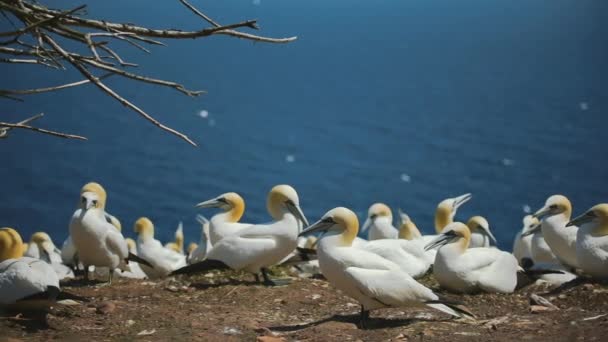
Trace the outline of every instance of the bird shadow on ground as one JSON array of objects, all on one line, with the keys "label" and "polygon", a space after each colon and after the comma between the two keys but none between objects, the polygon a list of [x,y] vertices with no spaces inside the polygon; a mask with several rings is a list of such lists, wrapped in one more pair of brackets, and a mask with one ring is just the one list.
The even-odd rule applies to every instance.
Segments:
[{"label": "bird shadow on ground", "polygon": [[[267,327],[270,331],[285,332],[292,332],[320,325],[329,322],[353,323],[359,327],[360,319],[360,314],[340,315],[337,314],[317,321],[308,323],[292,325],[272,326]],[[397,327],[406,326],[416,322],[429,321],[440,322],[443,320],[418,318],[386,318],[380,317],[374,318],[370,317],[366,324],[365,330],[372,330]]]},{"label": "bird shadow on ground", "polygon": [[94,279],[86,280],[82,278],[74,278],[70,279],[61,281],[61,285],[63,286],[70,287],[83,287],[94,286],[102,284],[107,283],[107,281],[98,280]]},{"label": "bird shadow on ground", "polygon": [[246,280],[232,279],[232,278],[225,281],[214,283],[207,283],[203,282],[191,283],[189,286],[197,289],[202,290],[213,288],[223,287],[228,285],[239,286],[248,286],[263,285],[258,282],[250,280]]},{"label": "bird shadow on ground", "polygon": [[11,310],[7,311],[0,309],[0,320],[8,322],[17,325],[21,326],[25,332],[32,333],[44,330],[53,329],[53,328],[49,326],[46,316],[46,313],[29,314],[26,316],[19,314],[12,316],[15,313]]}]

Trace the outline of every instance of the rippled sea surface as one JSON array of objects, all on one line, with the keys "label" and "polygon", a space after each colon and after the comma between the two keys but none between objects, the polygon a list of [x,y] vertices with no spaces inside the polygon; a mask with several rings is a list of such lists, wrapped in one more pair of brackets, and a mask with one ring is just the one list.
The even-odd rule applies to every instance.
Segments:
[{"label": "rippled sea surface", "polygon": [[[266,193],[274,184],[287,183],[297,188],[303,209],[311,222],[336,205],[350,207],[363,219],[369,205],[378,201],[406,210],[423,231],[432,232],[434,208],[441,199],[472,191],[474,198],[457,213],[460,221],[474,215],[486,216],[502,248],[509,248],[527,206],[535,211],[550,194],[561,193],[571,198],[576,215],[596,203],[608,201],[608,153],[606,149],[608,107],[608,2],[601,0],[497,1],[336,1],[191,1],[224,24],[258,18],[264,35],[300,37],[290,45],[258,44],[222,36],[196,41],[169,42],[169,47],[153,47],[151,56],[125,45],[117,45],[124,58],[140,63],[139,71],[147,75],[177,80],[191,88],[208,90],[208,94],[192,99],[174,91],[109,77],[108,84],[168,125],[184,132],[200,144],[197,149],[158,129],[89,86],[28,98],[24,104],[0,99],[2,121],[15,121],[41,111],[47,115],[36,123],[42,127],[86,135],[88,142],[71,141],[20,131],[0,142],[0,226],[17,227],[27,239],[32,232],[45,229],[59,243],[67,236],[68,224],[82,185],[92,179],[105,185],[109,195],[107,210],[121,219],[125,235],[133,236],[132,223],[140,216],[149,216],[155,223],[159,239],[170,239],[178,221],[184,220],[187,241],[199,240],[194,204],[228,191],[238,191],[248,203],[244,221],[259,222],[270,220],[265,208]],[[136,22],[157,27],[199,29],[205,25],[176,1],[137,1],[91,2],[88,13],[119,21]],[[81,79],[77,73],[0,65],[0,88],[27,88],[65,83]],[[56,1],[55,7],[68,8],[81,4],[73,1]],[[4,19],[0,19],[0,28],[11,27]]]}]

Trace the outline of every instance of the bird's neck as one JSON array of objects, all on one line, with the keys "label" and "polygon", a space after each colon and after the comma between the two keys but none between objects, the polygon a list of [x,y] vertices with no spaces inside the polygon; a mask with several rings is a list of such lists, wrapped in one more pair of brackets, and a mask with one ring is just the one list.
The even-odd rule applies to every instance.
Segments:
[{"label": "bird's neck", "polygon": [[417,227],[413,222],[409,221],[404,223],[403,223],[399,232],[399,237],[400,239],[411,240],[416,239],[421,237],[421,233]]},{"label": "bird's neck", "polygon": [[437,233],[440,234],[445,227],[453,222],[454,213],[450,210],[442,208],[437,208],[435,216],[435,228]]},{"label": "bird's neck", "polygon": [[242,217],[244,213],[244,206],[242,205],[237,204],[226,211],[215,215],[215,217],[219,217],[222,221],[227,222],[234,223],[239,222],[239,221]]}]

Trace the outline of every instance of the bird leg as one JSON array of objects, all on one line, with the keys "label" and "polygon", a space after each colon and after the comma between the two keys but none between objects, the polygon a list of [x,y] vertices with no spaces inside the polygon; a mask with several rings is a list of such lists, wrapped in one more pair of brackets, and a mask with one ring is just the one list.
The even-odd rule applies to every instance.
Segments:
[{"label": "bird leg", "polygon": [[89,282],[89,266],[87,265],[83,265],[84,267],[84,278],[85,282]]},{"label": "bird leg", "polygon": [[112,282],[114,271],[115,270],[111,269],[110,268],[109,273],[108,285],[111,285],[112,283]]},{"label": "bird leg", "polygon": [[268,269],[264,267],[261,270],[264,281],[263,284],[267,286],[282,286],[290,284],[292,282],[288,279],[270,279],[267,273],[268,273]]},{"label": "bird leg", "polygon": [[359,327],[362,329],[367,329],[368,325],[369,315],[369,310],[365,310],[365,309],[362,304],[361,307],[360,318]]},{"label": "bird leg", "polygon": [[260,279],[259,274],[256,273],[254,274],[255,280],[256,283],[260,283]]}]

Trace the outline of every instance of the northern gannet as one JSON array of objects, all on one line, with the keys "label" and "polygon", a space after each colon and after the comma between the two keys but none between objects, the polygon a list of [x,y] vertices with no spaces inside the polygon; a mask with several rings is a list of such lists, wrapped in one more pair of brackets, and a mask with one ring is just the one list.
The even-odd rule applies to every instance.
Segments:
[{"label": "northern gannet", "polygon": [[[130,261],[129,263],[130,271],[119,272],[118,275],[122,277],[134,279],[142,279],[147,278],[147,276],[138,263]],[[126,238],[127,245],[130,253],[137,255],[137,246],[134,240],[130,238]]]},{"label": "northern gannet", "polygon": [[443,233],[426,247],[427,249],[439,247],[433,268],[434,276],[442,287],[452,292],[461,293],[471,293],[480,291],[504,293],[512,293],[517,285],[518,262],[512,254],[493,248],[468,248],[472,234],[467,226],[459,222],[454,222],[445,227]]},{"label": "northern gannet", "polygon": [[171,242],[165,244],[165,248],[167,248],[181,254],[184,254],[184,240],[183,227],[183,223],[180,221],[174,235],[175,241]]},{"label": "northern gannet", "polygon": [[529,229],[532,229],[541,223],[537,219],[531,215],[526,215],[523,219],[523,227],[520,232],[517,233],[514,239],[512,252],[515,257],[520,265],[522,264],[522,259],[527,258],[533,260],[531,251],[532,237],[531,235],[523,236],[521,235]]},{"label": "northern gannet", "polygon": [[74,278],[74,274],[71,268],[62,263],[61,253],[54,244],[48,234],[44,232],[36,232],[31,237],[28,249],[25,256],[42,260],[50,264],[56,273],[60,280],[71,278]]},{"label": "northern gannet", "polygon": [[553,253],[562,264],[572,268],[578,268],[576,252],[576,240],[578,227],[574,226],[566,228],[566,224],[570,221],[572,210],[571,202],[564,195],[553,195],[546,200],[545,206],[537,211],[534,216],[541,221],[540,229],[541,229],[543,238],[551,249]]},{"label": "northern gannet", "polygon": [[449,224],[453,222],[454,217],[457,212],[458,208],[470,200],[473,196],[469,193],[453,198],[449,198],[442,201],[438,204],[435,214],[435,229],[437,234],[441,234],[444,228]]},{"label": "northern gannet", "polygon": [[185,255],[170,249],[164,247],[159,241],[154,238],[154,225],[147,217],[141,217],[134,223],[134,231],[138,234],[137,245],[137,249],[138,255],[150,263],[152,267],[141,265],[142,269],[149,278],[153,279],[165,277],[173,271],[186,266],[186,259]]},{"label": "northern gannet", "polygon": [[[70,235],[64,241],[62,245],[61,252],[61,258],[63,263],[76,269],[77,269],[79,265],[76,249]],[[104,210],[104,215],[107,222],[111,224],[121,233],[122,227],[120,221],[115,217],[105,212],[105,203],[103,203],[104,207],[100,207],[98,208]]]},{"label": "northern gannet", "polygon": [[236,193],[230,192],[221,195],[217,197],[197,204],[196,208],[219,208],[223,210],[223,212],[217,214],[212,217],[210,221],[209,236],[211,244],[213,245],[225,237],[232,235],[242,229],[251,225],[251,224],[239,222],[244,213],[245,207],[245,203],[242,197]]},{"label": "northern gannet", "polygon": [[[296,247],[296,241],[302,225],[307,225],[308,223],[299,205],[299,198],[295,189],[288,185],[277,185],[270,190],[267,199],[267,209],[274,221],[267,224],[252,225],[243,229],[239,229],[232,234],[225,237],[214,244],[205,261],[193,264],[178,270],[174,274],[201,272],[216,269],[228,268],[247,271],[257,275],[261,271],[266,285],[280,285],[281,283],[268,277],[267,267],[277,264],[292,252]],[[211,229],[213,229],[214,216],[211,220]]]},{"label": "northern gannet", "polygon": [[579,267],[587,274],[595,278],[603,280],[608,279],[608,204],[604,203],[590,208],[587,212],[569,222],[566,229],[571,228],[576,225],[580,227],[577,232],[576,249],[577,258]]},{"label": "northern gannet", "polygon": [[489,247],[498,243],[490,230],[488,221],[484,217],[480,216],[472,216],[466,224],[471,232],[471,238],[469,248],[485,247]]},{"label": "northern gannet", "polygon": [[199,242],[193,250],[189,252],[188,257],[188,263],[192,264],[193,263],[199,262],[204,260],[211,249],[210,238],[210,221],[205,217],[201,215],[196,216],[197,221],[201,224],[201,236]]},{"label": "northern gannet", "polygon": [[398,230],[392,225],[393,218],[391,209],[386,204],[380,203],[376,203],[371,205],[368,211],[368,216],[362,227],[362,232],[368,232],[368,240],[387,239],[396,239],[398,236]]},{"label": "northern gannet", "polygon": [[[436,234],[430,235],[422,235],[416,225],[410,217],[404,212],[400,209],[398,209],[400,223],[399,224],[399,239],[418,241],[422,244],[423,249],[425,248],[423,247],[438,236]],[[431,249],[425,251],[431,261],[431,265],[434,262],[436,254],[436,249]]]},{"label": "northern gannet", "polygon": [[23,244],[22,239],[18,232],[11,228],[0,228],[0,305],[6,306],[11,305],[26,304],[28,299],[35,300],[38,305],[42,305],[42,308],[50,306],[57,298],[60,291],[59,278],[51,266],[47,263],[37,258],[26,257],[22,257],[23,251]]},{"label": "northern gannet", "polygon": [[108,281],[111,285],[114,270],[118,268],[123,271],[129,271],[128,260],[146,263],[141,258],[129,253],[127,244],[122,234],[112,224],[107,221],[104,210],[107,196],[104,188],[98,183],[91,182],[84,185],[80,192],[80,199],[77,210],[73,213],[69,228],[71,237],[77,252],[79,261],[84,265],[85,279],[88,279],[88,266],[103,267],[109,268],[109,276]]},{"label": "northern gannet", "polygon": [[350,209],[339,207],[329,211],[318,221],[304,230],[301,234],[306,234],[319,231],[324,232],[319,239],[317,246],[320,267],[323,274],[332,285],[350,297],[356,299],[361,304],[361,326],[365,327],[370,310],[389,307],[413,307],[428,306],[457,317],[468,315],[468,311],[443,301],[429,289],[419,283],[406,273],[396,264],[376,254],[351,246],[358,232],[359,224],[357,217]]}]

